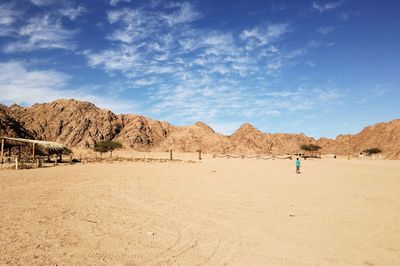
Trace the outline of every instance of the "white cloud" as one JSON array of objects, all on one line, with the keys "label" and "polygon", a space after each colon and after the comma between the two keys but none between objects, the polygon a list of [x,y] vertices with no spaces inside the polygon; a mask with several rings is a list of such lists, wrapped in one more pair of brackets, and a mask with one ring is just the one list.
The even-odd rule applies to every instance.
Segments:
[{"label": "white cloud", "polygon": [[144,41],[147,37],[148,38],[155,35],[152,35],[159,30],[162,21],[159,15],[155,13],[145,11],[138,9],[127,9],[112,10],[107,13],[109,24],[116,24],[117,29],[111,34],[107,37],[112,41],[117,41],[125,43],[132,43],[140,41]]},{"label": "white cloud", "polygon": [[321,46],[321,43],[318,41],[314,40],[310,40],[309,42],[308,40],[307,47],[312,48],[317,48]]},{"label": "white cloud", "polygon": [[339,99],[343,97],[343,94],[337,89],[315,89],[314,91],[316,96],[320,99],[322,103],[327,104],[332,104],[336,103]]},{"label": "white cloud", "polygon": [[305,65],[306,65],[310,67],[315,67],[316,65],[316,63],[312,61],[307,60],[305,61]]},{"label": "white cloud", "polygon": [[30,0],[34,5],[39,6],[44,6],[53,4],[57,1],[53,0]]},{"label": "white cloud", "polygon": [[133,68],[138,63],[140,59],[140,55],[137,53],[137,49],[135,47],[131,47],[126,45],[123,45],[117,49],[102,51],[104,52],[94,54],[89,52],[86,53],[90,66],[101,66],[108,71],[120,70],[123,71],[128,71]]},{"label": "white cloud", "polygon": [[378,85],[371,91],[373,91],[372,95],[375,97],[379,97],[384,95],[391,90],[386,87],[387,86],[382,85]]},{"label": "white cloud", "polygon": [[321,34],[325,35],[328,34],[334,30],[334,27],[333,27],[325,26],[327,27],[322,27],[317,29],[317,31]]},{"label": "white cloud", "polygon": [[179,9],[174,12],[170,14],[165,14],[161,16],[166,20],[168,24],[172,25],[191,22],[199,19],[202,15],[202,14],[194,9],[193,5],[187,2],[182,2],[184,3],[177,3],[173,6],[171,7],[176,7]]},{"label": "white cloud", "polygon": [[61,72],[53,70],[40,70],[30,69],[25,63],[18,61],[12,61],[8,62],[0,62],[0,86],[1,90],[0,97],[0,103],[9,104],[15,103],[20,104],[31,104],[45,102],[49,102],[57,99],[68,98],[90,101],[94,103],[100,107],[107,108],[116,112],[121,112],[132,111],[135,107],[135,103],[118,100],[112,97],[107,97],[106,95],[98,96],[89,88],[70,89],[68,88],[71,77]]},{"label": "white cloud", "polygon": [[315,2],[313,2],[312,6],[314,10],[316,10],[322,13],[323,12],[333,10],[339,8],[342,4],[341,0],[336,2],[330,2],[323,4],[319,4]]},{"label": "white cloud", "polygon": [[282,68],[282,63],[279,59],[278,61],[269,63],[267,66],[268,69],[271,70],[278,70]]},{"label": "white cloud", "polygon": [[15,29],[15,24],[21,16],[21,12],[16,10],[15,9],[12,4],[0,4],[0,37],[3,36],[12,36],[17,34],[17,33]]},{"label": "white cloud", "polygon": [[[114,43],[113,47],[102,51],[90,51],[86,53],[90,66],[103,68],[109,72],[120,71],[129,78],[140,79],[147,79],[156,75],[171,74],[168,78],[177,82],[188,72],[193,72],[211,75],[216,73],[222,75],[238,75],[242,77],[262,71],[264,74],[267,68],[271,73],[287,66],[287,62],[300,55],[294,55],[290,58],[283,58],[285,53],[269,42],[279,42],[282,36],[289,31],[289,25],[284,23],[267,25],[243,31],[241,35],[242,39],[232,32],[226,31],[199,29],[187,22],[200,18],[200,13],[190,4],[186,2],[180,3],[175,2],[163,8],[154,10],[150,7],[132,8],[116,8],[106,14],[112,30],[106,38]],[[245,46],[252,47],[251,51],[243,48],[243,42]],[[275,61],[275,68],[271,63]]]},{"label": "white cloud", "polygon": [[249,46],[263,46],[275,41],[281,37],[286,33],[287,33],[289,29],[288,24],[271,24],[266,27],[255,27],[249,30],[245,30],[240,34],[240,38],[249,42]]},{"label": "white cloud", "polygon": [[110,0],[110,5],[115,6],[122,2],[131,2],[131,0]]},{"label": "white cloud", "polygon": [[360,15],[358,11],[353,12],[345,11],[347,12],[343,12],[339,14],[339,19],[343,22],[345,22],[349,20],[354,17],[358,17]]},{"label": "white cloud", "polygon": [[77,31],[65,29],[59,20],[53,19],[48,15],[40,17],[35,17],[30,19],[28,24],[19,29],[18,33],[19,37],[19,40],[14,42],[8,43],[3,50],[5,53],[21,52],[19,51],[25,52],[40,49],[60,49],[73,50],[76,45],[73,39],[76,32]]},{"label": "white cloud", "polygon": [[138,79],[134,81],[133,82],[134,85],[139,86],[148,86],[153,85],[159,82],[158,81],[155,77],[151,77],[153,78],[142,79]]},{"label": "white cloud", "polygon": [[[185,10],[185,4],[176,3],[155,11],[150,6],[139,8],[115,8],[107,13],[107,17],[111,30],[107,38],[112,44],[110,48],[100,51],[89,51],[85,53],[90,66],[104,69],[111,75],[115,72],[121,72],[128,80],[130,88],[142,88],[147,95],[147,99],[143,104],[142,114],[159,119],[186,124],[207,118],[211,121],[217,121],[222,112],[227,119],[234,119],[251,114],[252,117],[275,116],[289,112],[309,110],[318,106],[314,95],[299,91],[289,96],[279,97],[264,91],[258,92],[256,88],[263,88],[269,82],[268,78],[296,63],[305,53],[308,47],[293,49],[283,48],[281,44],[284,36],[291,31],[289,24],[285,23],[259,25],[242,31],[241,33],[211,29],[198,28],[191,23],[193,17],[200,19],[196,16],[188,16],[193,7]],[[174,13],[174,20],[170,15]]]},{"label": "white cloud", "polygon": [[63,16],[67,17],[71,20],[73,21],[77,19],[79,17],[83,15],[86,11],[86,10],[82,5],[78,5],[77,7],[68,6],[60,9],[59,10],[58,12]]},{"label": "white cloud", "polygon": [[15,22],[18,18],[20,14],[20,12],[14,10],[11,4],[0,4],[0,27],[5,26],[9,26]]},{"label": "white cloud", "polygon": [[68,76],[59,72],[50,70],[46,71],[28,70],[22,62],[9,62],[7,63],[0,63],[0,67],[2,70],[0,73],[1,101],[6,103],[41,102],[44,100],[61,98],[66,95],[62,88],[64,88],[68,80]]}]

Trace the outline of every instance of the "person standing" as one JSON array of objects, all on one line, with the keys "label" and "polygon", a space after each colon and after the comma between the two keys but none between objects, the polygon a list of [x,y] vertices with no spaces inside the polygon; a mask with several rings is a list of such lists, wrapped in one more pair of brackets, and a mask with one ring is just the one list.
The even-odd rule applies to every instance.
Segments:
[{"label": "person standing", "polygon": [[300,174],[300,169],[301,163],[298,157],[296,160],[296,173],[299,174]]}]

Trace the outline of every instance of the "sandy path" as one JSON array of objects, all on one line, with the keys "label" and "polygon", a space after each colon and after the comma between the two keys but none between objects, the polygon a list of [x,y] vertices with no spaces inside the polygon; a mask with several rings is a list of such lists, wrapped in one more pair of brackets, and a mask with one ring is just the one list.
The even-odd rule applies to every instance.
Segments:
[{"label": "sandy path", "polygon": [[303,162],[302,175],[294,174],[294,162],[286,160],[212,159],[208,157],[200,163],[136,163],[90,164],[15,171],[0,170],[0,264],[73,265],[260,265],[400,265],[400,162],[385,161],[308,160]]}]

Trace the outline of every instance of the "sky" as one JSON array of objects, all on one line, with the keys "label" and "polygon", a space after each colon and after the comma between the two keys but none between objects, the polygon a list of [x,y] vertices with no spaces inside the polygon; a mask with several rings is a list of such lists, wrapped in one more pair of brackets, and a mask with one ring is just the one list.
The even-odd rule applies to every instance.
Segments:
[{"label": "sky", "polygon": [[368,125],[400,118],[400,2],[395,0],[344,0],[322,1],[312,0],[284,1],[240,0],[236,1],[208,0],[184,1],[140,0],[1,0],[0,5],[0,103],[8,105],[15,103],[24,106],[51,101],[61,98],[71,98],[88,101],[117,113],[132,113],[170,122],[175,125],[190,125],[201,120],[222,134],[230,134],[247,121],[264,132],[303,133],[310,136],[335,138],[338,134],[357,133]]}]

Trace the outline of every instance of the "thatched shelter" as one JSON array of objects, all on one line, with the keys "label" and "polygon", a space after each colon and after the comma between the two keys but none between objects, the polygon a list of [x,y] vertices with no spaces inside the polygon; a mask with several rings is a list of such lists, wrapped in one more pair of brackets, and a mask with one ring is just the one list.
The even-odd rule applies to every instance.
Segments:
[{"label": "thatched shelter", "polygon": [[3,163],[5,145],[6,145],[10,148],[11,147],[31,146],[32,156],[32,160],[34,160],[35,156],[35,150],[39,150],[45,153],[50,154],[61,154],[69,149],[68,148],[68,147],[62,144],[54,142],[38,140],[24,139],[20,138],[0,137],[1,143],[1,151],[0,155],[1,159],[1,163]]}]

